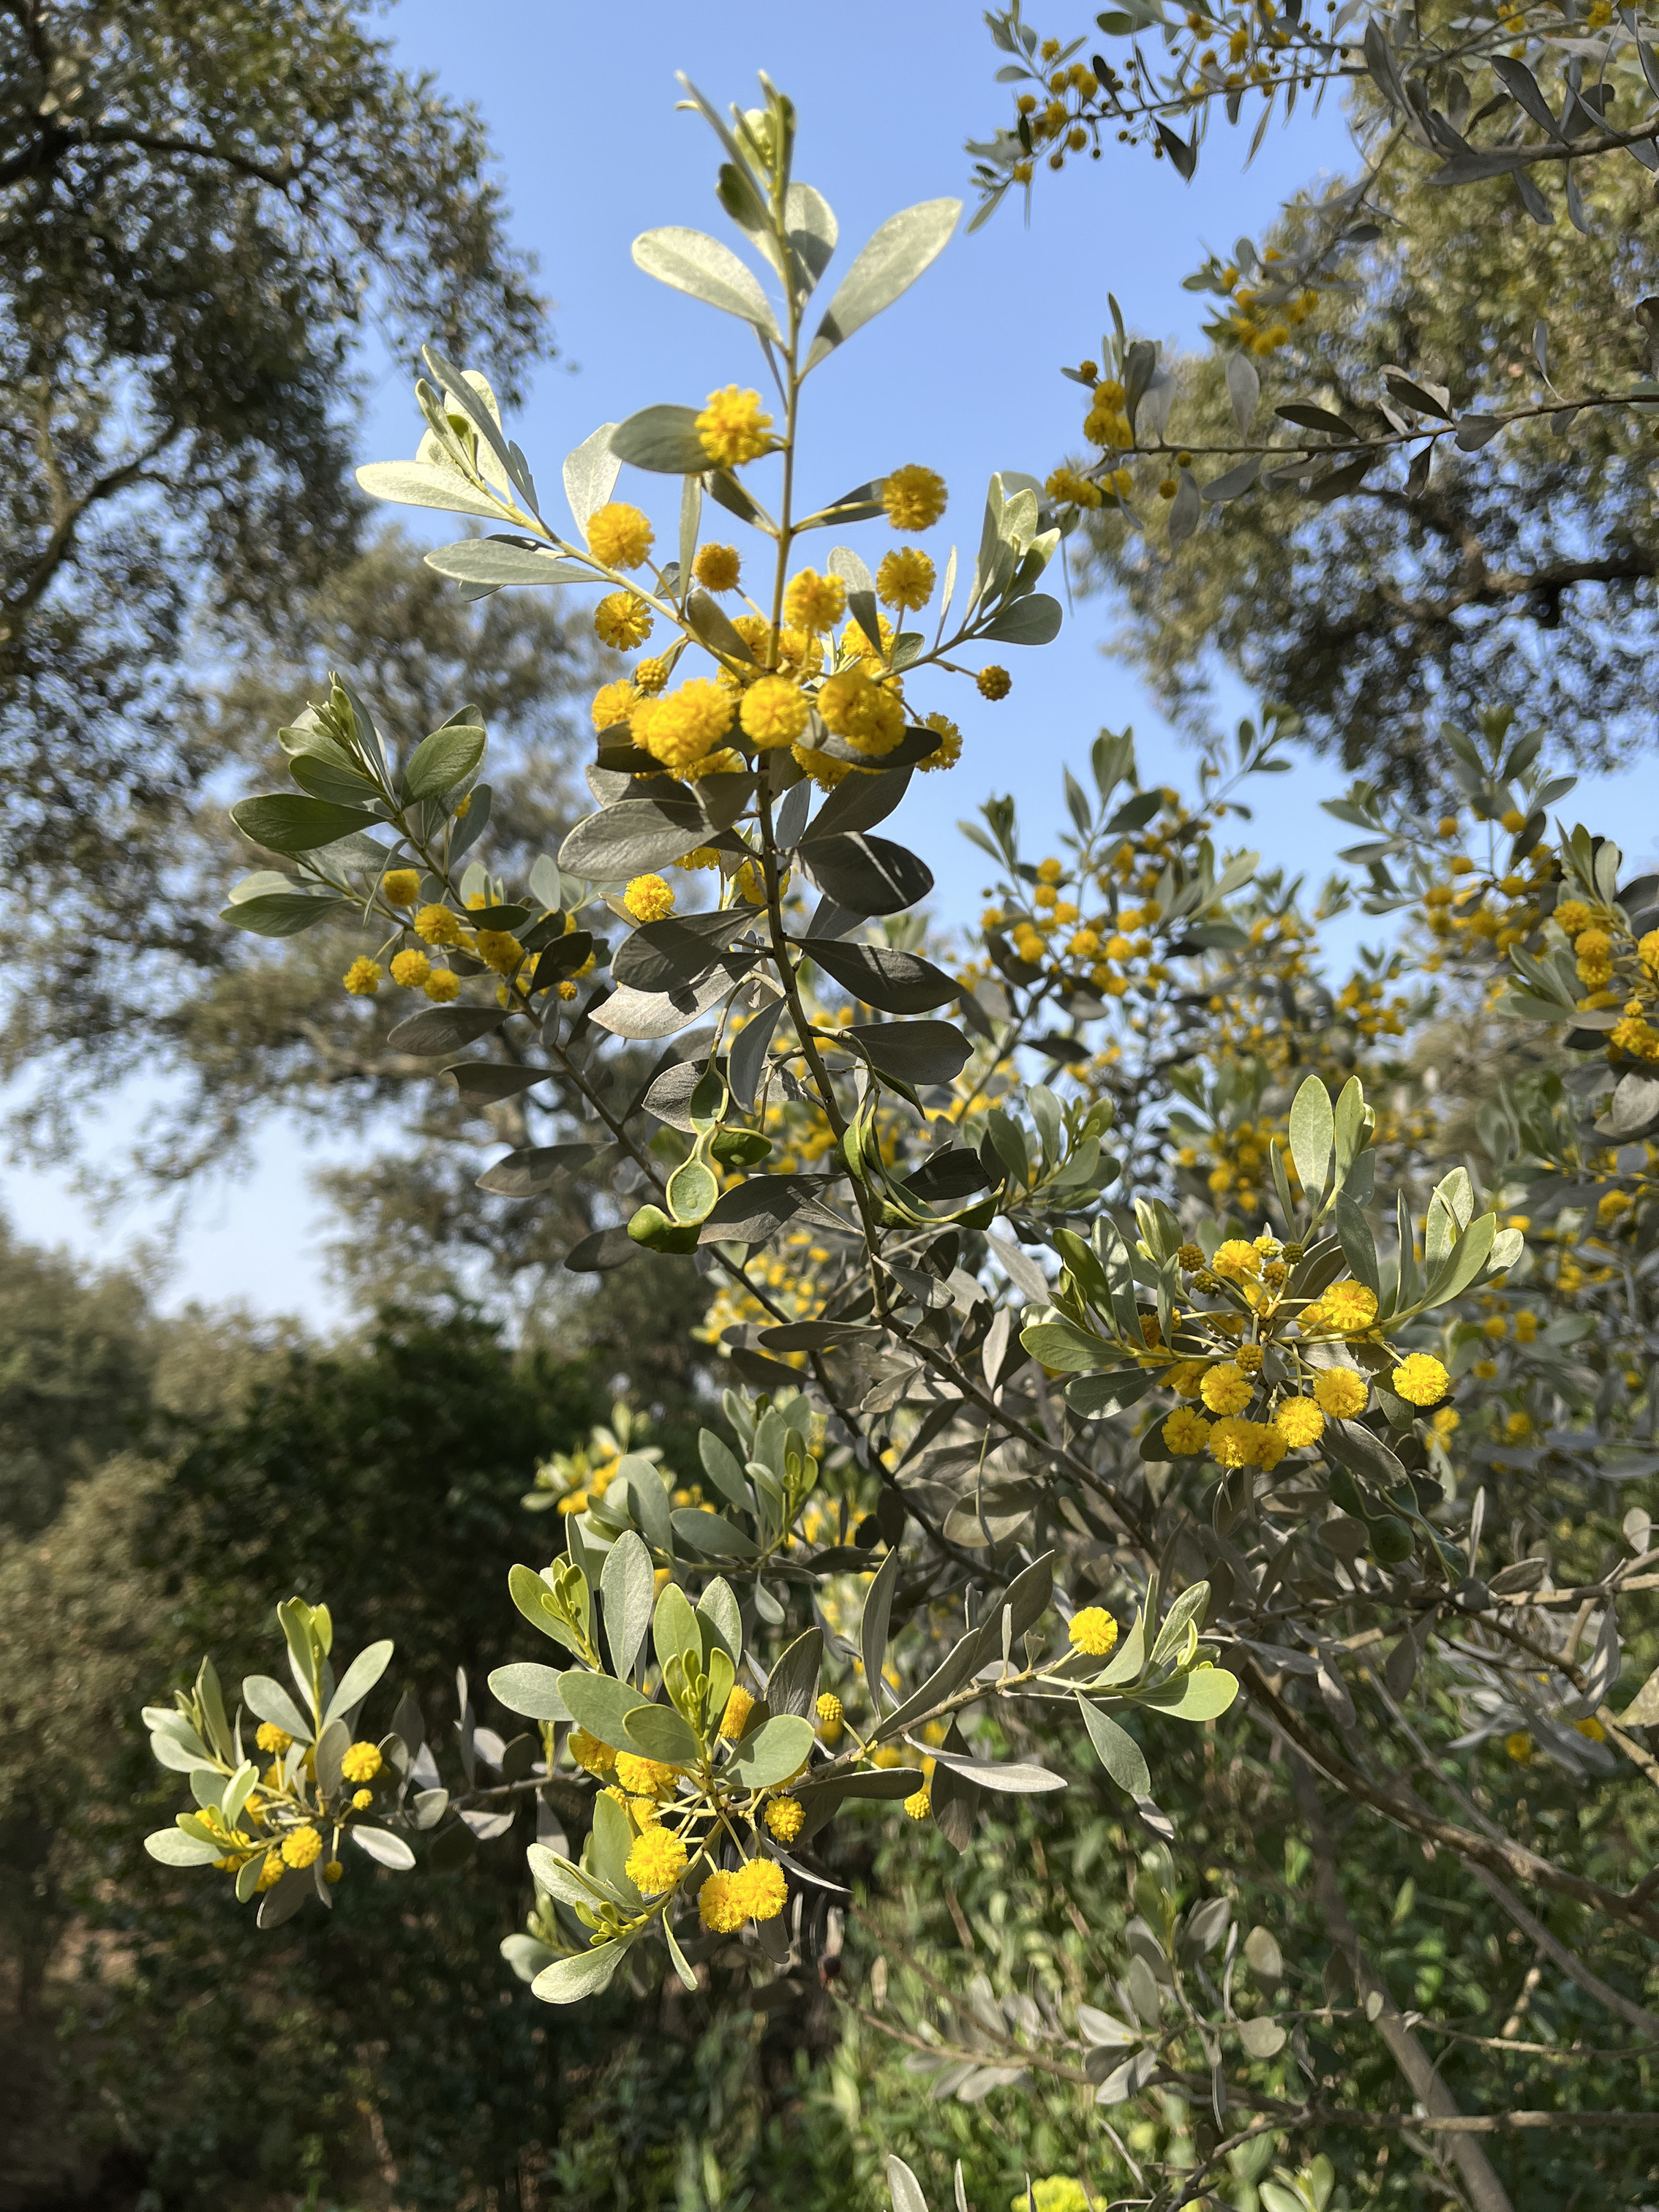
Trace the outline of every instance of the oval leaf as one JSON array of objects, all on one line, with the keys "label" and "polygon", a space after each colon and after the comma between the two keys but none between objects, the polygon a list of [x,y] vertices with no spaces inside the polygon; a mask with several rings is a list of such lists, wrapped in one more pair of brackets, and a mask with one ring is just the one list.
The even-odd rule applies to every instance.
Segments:
[{"label": "oval leaf", "polygon": [[243,835],[267,851],[295,855],[324,847],[372,827],[376,818],[360,809],[325,799],[295,794],[274,794],[244,799],[231,808],[231,818]]},{"label": "oval leaf", "polygon": [[162,1864],[178,1868],[194,1867],[212,1864],[222,1854],[219,1845],[201,1841],[174,1826],[151,1832],[145,1838],[144,1847],[149,1856]]},{"label": "oval leaf", "polygon": [[710,827],[694,802],[665,804],[648,799],[625,799],[578,823],[564,840],[557,859],[562,870],[590,881],[620,881],[674,862],[708,839]]},{"label": "oval leaf", "polygon": [[859,833],[813,837],[800,845],[800,857],[820,887],[848,912],[860,915],[885,915],[902,912],[924,898],[934,885],[933,872],[918,856],[890,840]]},{"label": "oval leaf", "polygon": [[805,366],[809,372],[843,341],[898,298],[941,252],[951,236],[962,209],[957,199],[941,199],[914,205],[883,223],[857,257],[833,296],[815,337]]},{"label": "oval leaf", "polygon": [[531,1662],[518,1662],[494,1669],[487,1679],[491,1693],[511,1711],[538,1721],[565,1722],[572,1718],[559,1690],[559,1671]]},{"label": "oval leaf", "polygon": [[781,343],[774,312],[753,272],[727,247],[706,234],[682,227],[664,227],[643,234],[634,241],[632,255],[637,266],[669,285],[747,322],[768,337]]},{"label": "oval leaf", "polygon": [[392,502],[431,507],[480,516],[499,522],[502,518],[502,507],[452,471],[415,460],[362,465],[356,471],[358,483],[373,497]]},{"label": "oval leaf", "polygon": [[748,1788],[756,1789],[772,1786],[790,1778],[810,1756],[817,1732],[811,1720],[793,1714],[775,1714],[744,1740],[732,1765]]},{"label": "oval leaf", "polygon": [[462,1048],[500,1028],[507,1018],[506,1010],[464,1006],[427,1007],[393,1027],[386,1041],[392,1049],[419,1055],[434,1055]]},{"label": "oval leaf", "polygon": [[1080,1696],[1078,1701],[1094,1748],[1103,1765],[1116,1784],[1134,1799],[1151,1796],[1151,1776],[1141,1748],[1122,1727]]},{"label": "oval leaf", "polygon": [[614,1974],[627,1946],[613,1942],[556,1961],[537,1975],[531,1985],[532,1994],[545,2002],[563,2004],[574,2002],[605,1988]]},{"label": "oval leaf", "polygon": [[496,539],[475,538],[431,550],[424,556],[425,562],[437,572],[459,581],[496,589],[520,586],[545,586],[566,582],[593,580],[592,571],[583,565],[561,557],[550,548],[545,550]]},{"label": "oval leaf", "polygon": [[962,985],[933,963],[917,955],[883,946],[848,944],[831,939],[810,937],[801,941],[800,951],[856,998],[886,1012],[902,1014],[924,1012],[951,1002],[961,995]]},{"label": "oval leaf", "polygon": [[1030,647],[1042,646],[1053,641],[1061,628],[1064,615],[1060,602],[1047,593],[1035,592],[1000,607],[975,634],[981,640]]},{"label": "oval leaf", "polygon": [[411,801],[438,798],[467,779],[479,766],[485,747],[485,732],[477,725],[459,724],[439,729],[422,740],[410,759],[404,778],[404,791]]},{"label": "oval leaf", "polygon": [[707,472],[713,465],[695,427],[698,410],[685,406],[659,404],[639,411],[617,426],[611,434],[611,452],[620,460],[653,472],[684,475]]},{"label": "oval leaf", "polygon": [[380,1864],[396,1870],[408,1870],[416,1865],[415,1854],[407,1841],[389,1831],[353,1823],[347,1831],[356,1845]]}]

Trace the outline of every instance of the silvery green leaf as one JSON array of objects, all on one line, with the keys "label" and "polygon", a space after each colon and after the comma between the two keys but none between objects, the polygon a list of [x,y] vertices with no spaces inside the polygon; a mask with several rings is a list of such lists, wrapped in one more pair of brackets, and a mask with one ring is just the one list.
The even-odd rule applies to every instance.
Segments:
[{"label": "silvery green leaf", "polygon": [[807,282],[801,288],[804,295],[817,285],[835,250],[839,236],[836,217],[821,194],[809,185],[793,183],[788,187],[785,205],[785,223],[789,240]]},{"label": "silvery green leaf", "polygon": [[222,1855],[219,1846],[200,1840],[174,1826],[151,1832],[145,1838],[145,1850],[151,1858],[162,1864],[179,1868],[210,1865]]},{"label": "silvery green leaf", "polygon": [[565,458],[562,473],[566,496],[577,526],[585,532],[589,515],[609,501],[620,471],[621,462],[612,450],[611,441],[617,424],[604,422]]},{"label": "silvery green leaf", "polygon": [[961,212],[961,202],[955,199],[941,199],[914,205],[883,223],[858,256],[835,293],[808,353],[803,373],[810,372],[840,343],[896,300],[933,262],[949,240]]},{"label": "silvery green leaf", "polygon": [[704,233],[672,225],[648,231],[635,240],[632,252],[635,264],[663,283],[752,325],[763,336],[780,343],[782,338],[772,308],[753,273],[730,249]]},{"label": "silvery green leaf", "polygon": [[1228,356],[1225,371],[1225,381],[1236,422],[1241,434],[1248,432],[1260,398],[1261,378],[1254,362],[1243,351],[1235,351]]},{"label": "silvery green leaf", "polygon": [[416,1865],[415,1853],[404,1838],[388,1831],[353,1822],[347,1830],[356,1844],[380,1864],[396,1870],[407,1870]]},{"label": "silvery green leaf", "polygon": [[896,2156],[889,2156],[887,2162],[887,2179],[893,2205],[893,2212],[928,2212],[926,2197],[915,2176],[908,2166]]},{"label": "silvery green leaf", "polygon": [[451,471],[431,464],[412,461],[363,464],[355,471],[360,484],[371,496],[391,502],[437,508],[481,516],[498,523],[503,518],[503,506],[472,488],[465,479]]},{"label": "silvery green leaf", "polygon": [[487,538],[464,540],[428,552],[424,557],[426,565],[456,580],[499,588],[515,586],[544,586],[574,581],[592,581],[591,571],[584,565],[561,557],[554,548],[540,550]]},{"label": "silvery green leaf", "polygon": [[1170,506],[1169,522],[1169,541],[1172,550],[1190,538],[1196,529],[1201,514],[1201,501],[1197,485],[1189,469],[1182,469],[1179,473],[1177,491]]},{"label": "silvery green leaf", "polygon": [[568,1958],[559,1959],[538,1975],[532,1984],[532,1995],[549,2003],[571,2003],[604,1989],[612,1978],[628,1946],[612,1942]]}]

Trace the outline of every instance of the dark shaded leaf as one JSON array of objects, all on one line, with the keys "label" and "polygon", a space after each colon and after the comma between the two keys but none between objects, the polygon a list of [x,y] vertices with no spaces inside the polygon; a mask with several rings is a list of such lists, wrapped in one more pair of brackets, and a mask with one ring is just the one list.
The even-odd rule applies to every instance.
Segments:
[{"label": "dark shaded leaf", "polygon": [[878,1071],[909,1084],[949,1084],[959,1072],[969,1055],[969,1042],[952,1023],[933,1020],[853,1025],[842,1034],[857,1040]]},{"label": "dark shaded leaf", "polygon": [[829,794],[810,827],[810,835],[814,840],[872,829],[896,809],[907,792],[911,778],[909,770],[899,768],[872,775],[850,775]]},{"label": "dark shaded leaf", "polygon": [[821,1180],[802,1176],[752,1176],[723,1194],[701,1227],[700,1243],[729,1242],[750,1245],[764,1243],[781,1231],[804,1206],[822,1194],[824,1186]]},{"label": "dark shaded leaf", "polygon": [[614,1226],[592,1232],[576,1244],[566,1256],[563,1264],[566,1270],[572,1272],[606,1272],[637,1257],[641,1248],[629,1237],[624,1227]]},{"label": "dark shaded leaf", "polygon": [[801,941],[800,951],[856,998],[886,1012],[902,1014],[923,1012],[951,1002],[960,995],[961,987],[956,980],[920,956],[881,946],[848,944],[825,938],[808,938]]},{"label": "dark shaded leaf", "polygon": [[695,801],[626,798],[579,823],[564,840],[557,859],[562,871],[589,880],[619,881],[648,872],[682,858],[709,837],[709,823]]},{"label": "dark shaded leaf", "polygon": [[618,946],[611,964],[617,984],[647,993],[665,993],[700,982],[744,927],[754,926],[758,915],[753,908],[668,916],[635,929]]},{"label": "dark shaded leaf", "polygon": [[388,1035],[387,1043],[392,1049],[422,1056],[458,1050],[498,1030],[507,1018],[504,1009],[455,1005],[426,1008],[398,1024]]},{"label": "dark shaded leaf", "polygon": [[513,1199],[535,1195],[552,1187],[561,1171],[586,1164],[602,1149],[595,1145],[576,1142],[513,1151],[491,1165],[477,1180],[477,1188]]},{"label": "dark shaded leaf", "polygon": [[695,428],[698,409],[662,403],[641,410],[626,419],[611,432],[611,452],[623,461],[651,471],[674,474],[696,474],[708,471],[712,465]]},{"label": "dark shaded leaf", "polygon": [[275,794],[246,799],[230,808],[231,818],[244,836],[265,850],[285,854],[295,854],[321,848],[374,826],[375,817],[360,809],[319,799],[294,794]]}]

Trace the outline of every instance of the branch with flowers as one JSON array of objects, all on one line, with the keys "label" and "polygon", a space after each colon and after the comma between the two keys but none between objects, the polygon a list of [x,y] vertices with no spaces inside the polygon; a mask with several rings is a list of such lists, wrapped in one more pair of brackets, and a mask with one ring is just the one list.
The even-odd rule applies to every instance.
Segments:
[{"label": "branch with flowers", "polygon": [[[1317,905],[1226,839],[1296,726],[1271,706],[1201,760],[1197,798],[1142,781],[1132,734],[1103,732],[1066,787],[1060,849],[1030,857],[1012,795],[964,827],[993,875],[977,929],[948,943],[927,921],[927,861],[883,834],[917,773],[957,767],[963,741],[927,687],[954,678],[1000,703],[1012,681],[985,653],[1051,638],[1061,611],[1039,587],[1066,523],[1061,495],[1018,474],[992,478],[972,568],[917,544],[802,558],[809,532],[933,531],[949,495],[923,463],[886,467],[816,509],[805,501],[809,380],[944,250],[960,210],[937,201],[890,219],[817,307],[838,234],[827,202],[793,176],[794,110],[764,82],[764,105],[725,120],[690,93],[720,143],[719,196],[750,258],[694,230],[653,230],[634,249],[642,268],[749,327],[764,378],[602,426],[565,459],[566,521],[550,514],[483,379],[428,351],[417,456],[362,471],[369,491],[489,525],[428,558],[473,595],[526,586],[592,591],[597,634],[635,663],[593,699],[592,811],[518,882],[490,868],[487,732],[471,708],[416,742],[384,728],[347,674],[282,737],[298,790],[241,800],[234,818],[273,864],[235,887],[225,918],[276,937],[355,908],[369,935],[343,988],[423,1000],[391,1033],[477,1106],[522,1099],[536,1136],[483,1170],[483,1190],[533,1199],[580,1170],[608,1213],[568,1265],[697,1267],[731,1383],[690,1468],[672,1465],[625,1406],[584,1451],[546,1462],[526,1504],[556,1514],[555,1556],[512,1571],[512,1606],[559,1660],[511,1659],[488,1677],[494,1704],[529,1725],[508,1741],[478,1721],[464,1680],[450,1780],[414,1699],[365,1724],[392,1654],[375,1645],[333,1680],[327,1608],[294,1598],[279,1611],[297,1691],[252,1675],[231,1714],[210,1666],[150,1723],[161,1764],[188,1774],[195,1807],[150,1839],[163,1865],[223,1872],[269,1927],[335,1895],[350,1844],[387,1869],[454,1865],[538,1808],[531,1914],[502,1951],[541,1998],[574,2003],[628,1972],[705,1990],[717,1965],[778,1976],[823,1948],[847,1899],[836,1832],[889,1809],[964,1850],[988,1804],[1100,1789],[1141,1858],[1146,1888],[1116,2013],[1084,2005],[1065,2026],[1106,2109],[1192,2082],[1164,2057],[1171,2037],[1206,2052],[1218,2142],[1231,2100],[1295,2135],[1325,2108],[1281,2092],[1301,2029],[1258,1942],[1256,2009],[1231,2008],[1232,1906],[1186,1902],[1176,1794],[1190,1750],[1263,1730],[1366,1817],[1590,1914],[1595,1942],[1628,1948],[1659,1936],[1650,1903],[1585,1870],[1570,1836],[1518,1841],[1467,1811],[1451,1760],[1484,1750],[1584,1786],[1651,1785],[1659,1675],[1620,1696],[1651,1523],[1633,1507],[1619,1529],[1632,1571],[1557,1554],[1562,1516],[1605,1536],[1604,1486],[1659,1473],[1648,1382],[1659,1183],[1630,1152],[1658,1128],[1659,896],[1607,841],[1549,818],[1568,787],[1498,709],[1462,747],[1460,806],[1436,831],[1363,785],[1335,809],[1367,834]],[[1516,1080],[1471,1110],[1411,1052],[1454,1018],[1521,1056]],[[1415,933],[1333,988],[1314,954],[1318,923],[1357,897]],[[1611,1150],[1619,1206],[1570,1180]],[[666,486],[678,512],[669,558],[647,506]]]}]

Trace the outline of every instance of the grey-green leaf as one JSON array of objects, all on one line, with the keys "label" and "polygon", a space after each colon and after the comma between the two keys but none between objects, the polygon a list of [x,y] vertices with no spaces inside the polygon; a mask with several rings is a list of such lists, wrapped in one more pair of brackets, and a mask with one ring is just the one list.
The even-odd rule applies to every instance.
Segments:
[{"label": "grey-green leaf", "polygon": [[489,538],[474,538],[434,550],[424,556],[426,564],[452,580],[495,589],[523,586],[542,587],[572,581],[592,581],[592,571],[584,565],[562,557],[550,547],[544,550]]},{"label": "grey-green leaf", "polygon": [[316,798],[295,794],[275,794],[244,799],[231,808],[231,818],[244,836],[267,851],[295,855],[326,846],[370,827],[375,818],[360,809]]},{"label": "grey-green leaf", "polygon": [[411,757],[404,779],[404,791],[410,800],[435,799],[454,788],[475,771],[482,759],[486,744],[484,730],[474,724],[459,724],[441,728],[424,738]]},{"label": "grey-green leaf", "polygon": [[481,516],[499,523],[503,516],[501,505],[473,489],[459,475],[434,465],[411,461],[365,464],[356,471],[358,483],[373,497],[392,502],[430,507]]},{"label": "grey-green leaf", "polygon": [[682,858],[709,838],[710,826],[693,802],[663,804],[651,799],[626,798],[577,823],[562,844],[558,858],[561,871],[592,881],[618,881],[659,868]]},{"label": "grey-green leaf", "polygon": [[339,1680],[324,1715],[323,1727],[361,1703],[385,1673],[395,1647],[392,1639],[382,1639],[366,1647],[352,1661]]},{"label": "grey-green leaf", "polygon": [[1093,1747],[1108,1774],[1133,1797],[1141,1798],[1151,1795],[1151,1777],[1140,1747],[1121,1726],[1080,1696],[1078,1701]]},{"label": "grey-green leaf", "polygon": [[559,1689],[559,1670],[531,1662],[516,1662],[493,1670],[488,1677],[489,1689],[497,1700],[513,1712],[532,1719],[558,1722],[568,1721],[571,1717]]},{"label": "grey-green leaf", "polygon": [[961,212],[960,200],[938,199],[906,209],[882,224],[860,253],[838,287],[820,324],[804,367],[809,372],[848,337],[896,301],[933,261],[949,241]]},{"label": "grey-green leaf", "polygon": [[697,434],[696,423],[699,410],[687,406],[660,403],[640,410],[620,423],[612,433],[611,451],[618,459],[653,472],[684,475],[705,473],[714,465]]},{"label": "grey-green leaf", "polygon": [[606,1556],[601,1575],[601,1590],[606,1638],[615,1674],[623,1680],[630,1676],[641,1646],[650,1625],[655,1595],[654,1577],[648,1550],[641,1537],[630,1529],[619,1537]]},{"label": "grey-green leaf", "polygon": [[816,1732],[811,1721],[793,1714],[775,1714],[744,1740],[732,1765],[746,1785],[752,1789],[769,1787],[790,1778],[810,1756]]},{"label": "grey-green leaf", "polygon": [[531,1985],[533,1996],[549,2003],[572,2003],[605,1989],[611,1979],[627,1947],[614,1941],[568,1958],[560,1959],[539,1973]]},{"label": "grey-green leaf", "polygon": [[631,252],[637,266],[666,284],[748,323],[775,342],[782,342],[774,312],[754,274],[731,250],[714,239],[695,229],[674,226],[650,230],[635,239]]},{"label": "grey-green leaf", "polygon": [[1327,1087],[1318,1076],[1309,1076],[1300,1086],[1292,1103],[1289,1122],[1290,1147],[1307,1204],[1317,1206],[1328,1173],[1334,1137],[1334,1115]]}]

